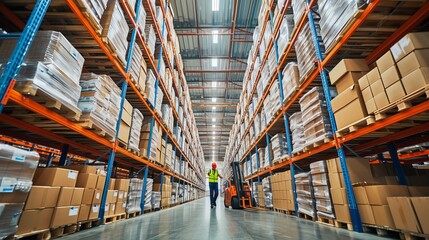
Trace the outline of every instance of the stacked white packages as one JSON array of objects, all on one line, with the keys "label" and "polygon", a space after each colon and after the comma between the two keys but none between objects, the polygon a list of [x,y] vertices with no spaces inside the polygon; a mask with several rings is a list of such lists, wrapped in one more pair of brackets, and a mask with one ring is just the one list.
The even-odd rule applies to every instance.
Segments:
[{"label": "stacked white packages", "polygon": [[142,180],[138,178],[131,178],[129,187],[127,203],[126,212],[128,213],[132,213],[141,211],[141,206],[140,208],[141,202],[141,193],[143,186],[143,180]]},{"label": "stacked white packages", "polygon": [[292,135],[292,143],[293,147],[292,152],[295,153],[301,151],[304,147],[305,142],[304,133],[304,129],[302,121],[302,116],[301,112],[296,112],[290,116],[290,128]]},{"label": "stacked white packages", "polygon": [[142,126],[144,118],[144,117],[140,111],[136,108],[134,108],[132,114],[132,118],[130,134],[128,145],[128,149],[129,148],[138,152],[139,152],[139,147],[141,131]]},{"label": "stacked white packages", "polygon": [[152,192],[152,209],[160,209],[161,205],[161,192],[154,192],[156,191]]},{"label": "stacked white packages", "polygon": [[312,217],[316,217],[315,202],[315,198],[314,200],[312,181],[310,172],[306,172],[304,173],[296,174],[295,176],[296,190],[297,195],[298,211]]},{"label": "stacked white packages", "polygon": [[311,173],[312,177],[312,183],[313,187],[316,206],[317,214],[319,216],[334,218],[335,216],[333,212],[333,206],[331,201],[329,181],[327,167],[325,161],[319,161],[310,164]]}]

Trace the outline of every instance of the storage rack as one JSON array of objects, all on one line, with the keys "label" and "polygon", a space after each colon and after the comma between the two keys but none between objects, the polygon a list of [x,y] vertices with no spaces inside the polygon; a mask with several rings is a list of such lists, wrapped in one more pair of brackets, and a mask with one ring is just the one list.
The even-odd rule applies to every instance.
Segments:
[{"label": "storage rack", "polygon": [[[197,134],[193,132],[182,131],[181,136],[191,145],[193,139],[199,147],[196,152],[192,145],[191,152],[194,157],[194,164],[177,141],[178,133],[173,133],[168,129],[155,109],[140,92],[130,78],[128,71],[131,64],[134,47],[138,46],[142,48],[143,56],[156,76],[156,83],[164,93],[164,99],[172,108],[176,127],[180,126],[184,130],[184,126],[163,81],[159,75],[160,61],[156,67],[155,62],[145,42],[136,24],[140,11],[140,7],[144,7],[156,30],[157,41],[160,41],[159,54],[159,60],[163,57],[172,72],[174,67],[165,51],[166,28],[170,39],[172,38],[172,30],[166,22],[169,1],[156,1],[161,6],[163,15],[162,29],[157,25],[155,13],[150,0],[145,1],[137,0],[134,17],[125,0],[118,0],[132,30],[127,62],[125,66],[118,61],[98,34],[98,30],[93,27],[83,12],[73,0],[56,1],[52,3],[48,0],[29,0],[20,2],[14,5],[14,1],[4,1],[1,7],[9,19],[14,20],[22,30],[22,34],[1,34],[1,38],[20,38],[7,66],[1,77],[0,94],[1,103],[0,107],[0,133],[9,136],[61,150],[60,166],[64,164],[69,153],[107,163],[108,168],[99,217],[103,220],[104,214],[104,208],[111,175],[114,165],[129,169],[131,174],[144,170],[144,181],[142,193],[143,199],[146,189],[146,180],[149,174],[149,169],[152,174],[162,175],[166,174],[180,182],[193,186],[204,192],[205,179],[202,174],[204,157]],[[93,53],[98,64],[94,61],[89,61],[83,66],[88,70],[110,75],[115,79],[121,79],[118,84],[122,83],[121,102],[119,116],[116,126],[116,136],[112,142],[96,134],[41,104],[34,101],[13,89],[14,80],[39,27],[49,30],[56,30],[69,32],[71,36],[66,36],[77,49],[86,53]],[[198,180],[186,179],[181,171],[177,173],[153,162],[146,157],[140,157],[119,146],[118,135],[124,101],[127,91],[130,95],[128,101],[145,115],[151,117],[150,132],[151,136],[156,122],[161,126],[165,141],[170,141],[174,147],[173,157],[180,156],[179,164],[174,157],[174,167],[177,163],[182,167],[183,161],[187,161],[191,169],[195,171]],[[62,129],[59,131],[50,131],[31,122],[20,120],[18,115],[1,113],[3,111],[10,112],[15,109],[29,110],[23,114],[31,114],[41,118],[51,126]],[[178,106],[187,107],[184,111],[184,120],[187,116],[185,112],[189,111],[191,124],[196,125],[189,99],[180,97],[179,87],[187,91],[187,86],[182,74],[180,74],[180,86],[173,82],[175,92],[179,98]],[[179,64],[180,57],[173,51],[176,65],[180,73],[184,73]],[[25,4],[35,4],[32,11],[19,9]],[[8,6],[17,7],[21,12],[19,17],[14,14],[15,9],[9,10]],[[16,20],[29,18],[25,26]],[[144,210],[144,201],[141,205],[142,214]],[[149,141],[148,154],[149,157],[151,141]],[[155,100],[157,93],[157,87],[155,87]],[[98,70],[99,65],[104,67]]]},{"label": "storage rack", "polygon": [[[396,42],[409,32],[415,28],[429,16],[429,2],[423,2],[407,5],[405,1],[393,2],[376,0],[370,2],[367,7],[356,15],[349,28],[344,31],[341,37],[324,58],[317,39],[314,21],[310,10],[317,2],[308,0],[306,9],[299,21],[295,23],[295,28],[284,53],[279,52],[276,36],[279,30],[281,20],[292,3],[288,0],[282,9],[277,8],[275,13],[280,16],[274,17],[273,10],[275,6],[274,1],[269,1],[268,8],[264,13],[264,29],[269,16],[271,24],[277,19],[272,30],[270,40],[253,87],[246,100],[241,119],[239,105],[236,120],[236,131],[232,131],[225,161],[224,170],[229,174],[228,167],[231,161],[238,161],[252,164],[250,155],[255,152],[258,159],[258,148],[269,144],[271,135],[285,131],[289,155],[282,158],[278,164],[270,164],[268,168],[262,169],[257,166],[260,171],[245,178],[251,182],[257,179],[259,184],[261,177],[268,176],[280,170],[291,169],[294,196],[296,200],[296,195],[294,175],[295,166],[303,167],[314,161],[339,157],[341,163],[354,231],[362,231],[362,225],[352,189],[345,159],[347,155],[358,153],[362,157],[389,150],[398,176],[403,185],[405,176],[400,166],[396,149],[427,141],[428,121],[429,100],[426,100],[408,109],[391,115],[370,125],[341,136],[334,135],[337,129],[330,102],[329,83],[326,68],[335,66],[344,56],[365,58],[368,64],[372,64]],[[299,33],[306,22],[310,23],[317,56],[317,68],[311,72],[287,101],[283,102],[283,87],[279,86],[282,106],[276,113],[273,120],[259,134],[241,156],[238,148],[243,142],[264,102],[268,95],[270,89],[277,77],[281,85],[282,71],[286,64],[293,56],[293,47]],[[309,90],[309,86],[319,85],[322,83],[330,119],[334,134],[333,140],[322,144],[309,150],[293,155],[291,141],[288,116],[299,108],[297,102],[298,98]],[[275,47],[277,68],[271,77],[262,97],[256,108],[252,99],[264,65],[272,47]],[[373,27],[384,20],[381,13],[393,5],[388,4],[405,5],[402,12],[392,14],[388,19],[393,21],[386,31],[376,32]],[[253,116],[249,116],[250,120],[242,138],[238,137],[239,126],[243,123],[249,107],[254,107]],[[245,92],[250,81],[250,77],[259,50],[254,53],[249,70],[248,78],[243,80],[244,84],[243,92]],[[427,151],[401,155],[400,159],[410,158],[426,155]],[[358,46],[361,40],[360,35],[370,39],[366,46]],[[254,43],[259,49],[265,31],[261,31],[260,41]],[[354,47],[359,47],[360,52],[349,51]],[[414,123],[410,125],[405,122],[411,119]],[[362,34],[372,31],[370,36]],[[297,205],[295,200],[295,212],[297,213]],[[422,162],[426,158],[415,160]]]}]

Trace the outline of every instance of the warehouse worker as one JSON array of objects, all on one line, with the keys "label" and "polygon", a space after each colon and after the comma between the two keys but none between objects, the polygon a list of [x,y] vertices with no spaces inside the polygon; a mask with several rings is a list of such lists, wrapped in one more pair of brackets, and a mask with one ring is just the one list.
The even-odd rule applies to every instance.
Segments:
[{"label": "warehouse worker", "polygon": [[218,178],[223,178],[219,173],[217,169],[216,170],[217,166],[216,162],[213,162],[212,165],[212,169],[208,172],[209,180],[210,199],[211,203],[211,208],[215,207],[216,205],[216,200],[218,196]]}]

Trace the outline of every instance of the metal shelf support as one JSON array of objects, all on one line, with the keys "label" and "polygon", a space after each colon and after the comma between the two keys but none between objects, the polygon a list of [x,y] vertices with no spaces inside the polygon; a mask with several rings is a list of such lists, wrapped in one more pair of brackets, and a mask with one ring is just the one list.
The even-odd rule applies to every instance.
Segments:
[{"label": "metal shelf support", "polygon": [[62,149],[60,158],[59,162],[59,166],[66,166],[68,152],[69,150],[69,146],[68,144],[64,144]]},{"label": "metal shelf support", "polygon": [[407,177],[406,176],[400,162],[396,147],[395,147],[393,143],[389,142],[388,144],[387,142],[387,146],[392,160],[394,168],[398,178],[400,184],[403,185],[408,185]]}]

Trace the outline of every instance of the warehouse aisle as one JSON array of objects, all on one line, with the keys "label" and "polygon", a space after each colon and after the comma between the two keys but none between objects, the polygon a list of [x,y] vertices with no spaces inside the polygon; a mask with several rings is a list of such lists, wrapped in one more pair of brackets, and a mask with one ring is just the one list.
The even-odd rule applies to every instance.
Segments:
[{"label": "warehouse aisle", "polygon": [[[217,209],[209,209],[209,198],[207,197],[202,199],[169,209],[120,222],[87,230],[61,238],[65,240],[70,239],[88,240],[101,239],[105,240],[132,239],[220,239],[224,240],[229,239],[329,239],[387,239],[385,238],[378,238],[374,235],[360,234],[341,229],[334,228],[287,216],[269,211],[249,210],[249,211],[226,209],[222,206],[218,206]],[[219,204],[223,199],[219,199]]]}]

